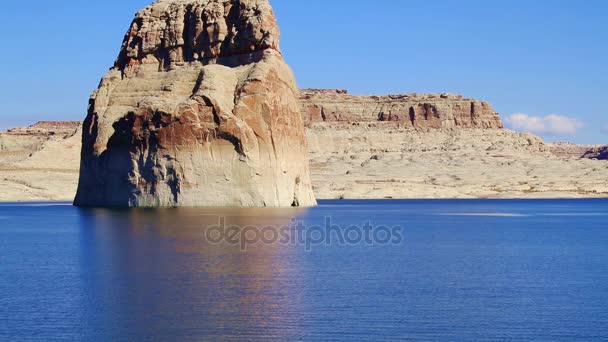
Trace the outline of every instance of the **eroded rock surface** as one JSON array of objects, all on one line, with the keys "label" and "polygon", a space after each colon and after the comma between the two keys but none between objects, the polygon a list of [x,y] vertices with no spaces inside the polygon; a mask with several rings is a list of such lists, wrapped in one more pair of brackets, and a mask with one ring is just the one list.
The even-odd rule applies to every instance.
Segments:
[{"label": "eroded rock surface", "polygon": [[608,160],[608,145],[604,146],[598,147],[596,147],[589,150],[584,153],[582,157],[584,158],[591,159],[604,160]]},{"label": "eroded rock surface", "polygon": [[67,200],[73,199],[76,190],[78,177],[79,153],[81,149],[81,122],[40,122],[30,126],[11,129],[5,132],[0,132],[0,191],[0,201],[34,201]]},{"label": "eroded rock surface", "polygon": [[[572,144],[546,143],[531,134],[518,133],[503,129],[419,129],[399,127],[391,122],[339,123],[313,123],[307,130],[308,142],[310,148],[312,180],[316,196],[323,199],[345,198],[353,199],[400,198],[571,198],[608,197],[608,161],[582,158],[580,152],[591,148]],[[0,151],[0,201],[19,201],[66,200],[74,196],[78,178],[80,139],[73,133],[45,136],[45,141],[31,149],[33,139],[39,139],[39,135],[0,133],[0,140],[7,137],[13,140],[13,147]],[[25,127],[21,132],[31,130]]]},{"label": "eroded rock surface", "polygon": [[483,129],[477,128],[455,129],[423,129],[399,127],[391,123],[382,122],[346,123],[312,123],[307,132],[311,155],[312,179],[316,196],[323,199],[434,198],[571,198],[608,197],[608,161],[558,155],[552,153],[552,145],[543,142],[540,138],[528,133],[519,133],[504,129]]},{"label": "eroded rock surface", "polygon": [[608,145],[580,145],[567,142],[557,142],[548,144],[551,148],[551,152],[556,155],[562,157],[590,159],[604,160],[608,160]]},{"label": "eroded rock surface", "polygon": [[0,163],[15,162],[21,161],[32,155],[43,148],[47,142],[59,139],[67,139],[73,137],[79,130],[81,123],[70,121],[41,121],[26,127],[18,127],[9,129],[5,132],[0,132],[0,154],[1,158]]},{"label": "eroded rock surface", "polygon": [[444,94],[411,94],[372,96],[359,96],[349,95],[347,90],[303,89],[300,96],[301,108],[306,123],[323,122],[372,122],[377,121],[394,122],[403,127],[428,128],[503,128],[503,124],[498,113],[487,102],[466,98],[460,95]]},{"label": "eroded rock surface", "polygon": [[92,96],[84,126],[80,181],[74,204],[84,206],[308,206],[316,204],[310,181],[307,146],[294,78],[279,50],[279,29],[268,0],[160,0],[139,12],[130,27],[115,65],[102,80],[99,88]]}]

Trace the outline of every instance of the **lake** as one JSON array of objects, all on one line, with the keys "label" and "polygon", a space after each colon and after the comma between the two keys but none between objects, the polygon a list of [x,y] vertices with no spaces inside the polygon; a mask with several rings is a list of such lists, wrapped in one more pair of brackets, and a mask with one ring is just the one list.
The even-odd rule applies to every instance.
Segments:
[{"label": "lake", "polygon": [[608,340],[608,200],[398,200],[390,201],[322,201],[318,207],[307,209],[163,209],[106,210],[78,209],[64,203],[0,204],[0,341],[52,340],[73,341],[131,341],[304,340],[360,341],[567,340],[595,341]]}]

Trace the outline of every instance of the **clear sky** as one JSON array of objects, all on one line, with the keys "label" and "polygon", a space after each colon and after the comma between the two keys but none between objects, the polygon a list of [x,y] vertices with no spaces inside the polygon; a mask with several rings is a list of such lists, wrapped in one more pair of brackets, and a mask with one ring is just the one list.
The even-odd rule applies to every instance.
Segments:
[{"label": "clear sky", "polygon": [[[340,88],[358,94],[375,94],[420,92],[449,92],[490,101],[512,128],[534,131],[549,140],[567,140],[583,143],[608,143],[608,1],[600,0],[525,0],[378,0],[374,1],[318,0],[271,0],[282,30],[282,49],[301,87]],[[28,124],[40,120],[79,120],[84,117],[88,98],[117,55],[123,37],[135,12],[151,0],[115,0],[93,1],[71,0],[5,1],[0,12],[1,51],[0,58],[0,128]]]}]

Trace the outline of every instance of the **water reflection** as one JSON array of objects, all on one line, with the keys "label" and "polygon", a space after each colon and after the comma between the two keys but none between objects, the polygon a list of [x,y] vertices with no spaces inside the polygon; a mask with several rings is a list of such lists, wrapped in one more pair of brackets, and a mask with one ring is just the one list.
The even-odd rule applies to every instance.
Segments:
[{"label": "water reflection", "polygon": [[301,251],[294,247],[278,244],[252,246],[245,252],[235,245],[209,243],[205,238],[205,230],[218,223],[220,217],[225,217],[227,224],[243,226],[249,225],[278,227],[289,224],[292,218],[306,214],[302,209],[179,209],[117,211],[113,210],[80,210],[82,289],[88,295],[84,302],[91,326],[89,339],[159,338],[184,340],[217,339],[248,339],[273,338],[285,340],[296,338],[299,334],[296,322],[306,308],[306,304],[299,305],[302,276],[297,266]]},{"label": "water reflection", "polygon": [[[0,207],[0,217],[10,217],[0,223],[0,341],[20,341],[33,339],[90,341],[189,340],[305,340],[366,341],[415,340],[467,341],[472,340],[605,340],[608,335],[608,234],[605,217],[607,200],[558,201],[389,201],[325,202],[307,212],[262,210],[80,210],[67,205],[58,207],[19,205]],[[403,244],[317,245],[307,253],[303,245],[253,245],[243,253],[238,245],[215,245],[207,243],[203,231],[223,214],[230,224],[279,226],[293,216],[301,216],[308,232],[331,216],[332,222],[344,228],[372,220],[375,225],[400,225],[406,228]],[[520,216],[445,216],[454,213],[516,213]]]}]

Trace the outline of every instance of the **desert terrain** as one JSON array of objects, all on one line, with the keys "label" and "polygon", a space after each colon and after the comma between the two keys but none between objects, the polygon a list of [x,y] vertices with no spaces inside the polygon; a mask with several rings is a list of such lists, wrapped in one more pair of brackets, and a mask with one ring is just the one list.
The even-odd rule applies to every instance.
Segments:
[{"label": "desert terrain", "polygon": [[[423,128],[401,127],[391,122],[308,122],[307,137],[310,152],[312,181],[315,194],[319,199],[452,198],[583,198],[608,197],[608,160],[581,158],[588,151],[599,147],[546,143],[534,135],[497,128]],[[80,124],[75,122],[45,122],[0,133],[0,201],[73,201],[77,186],[79,166],[81,131]]]}]

